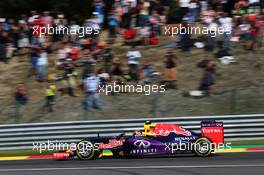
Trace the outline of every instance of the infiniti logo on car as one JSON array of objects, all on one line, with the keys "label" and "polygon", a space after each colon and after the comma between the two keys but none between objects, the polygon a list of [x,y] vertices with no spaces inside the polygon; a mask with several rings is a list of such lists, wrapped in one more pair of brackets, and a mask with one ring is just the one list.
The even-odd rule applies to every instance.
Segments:
[{"label": "infiniti logo on car", "polygon": [[138,140],[134,142],[134,146],[137,146],[135,147],[145,149],[150,147],[151,143],[149,141],[143,140]]}]

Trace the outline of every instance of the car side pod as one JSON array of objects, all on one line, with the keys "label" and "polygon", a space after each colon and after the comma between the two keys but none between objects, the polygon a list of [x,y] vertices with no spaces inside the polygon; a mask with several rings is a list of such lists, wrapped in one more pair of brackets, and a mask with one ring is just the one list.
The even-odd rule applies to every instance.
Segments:
[{"label": "car side pod", "polygon": [[224,127],[223,122],[215,121],[216,120],[211,120],[209,121],[202,121],[201,124],[201,134],[202,136],[207,138],[210,139],[213,144],[217,147],[223,145],[224,141]]}]

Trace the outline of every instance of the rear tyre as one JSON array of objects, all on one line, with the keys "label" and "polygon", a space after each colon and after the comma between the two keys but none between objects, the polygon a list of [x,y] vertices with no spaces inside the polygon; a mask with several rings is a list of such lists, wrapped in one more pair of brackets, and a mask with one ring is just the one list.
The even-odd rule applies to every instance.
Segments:
[{"label": "rear tyre", "polygon": [[95,148],[92,142],[83,140],[84,141],[80,141],[77,145],[76,151],[77,157],[81,160],[92,160],[98,157],[100,154],[99,150],[95,150]]},{"label": "rear tyre", "polygon": [[193,150],[196,155],[202,157],[210,156],[212,153],[213,152],[212,143],[209,139],[205,138],[200,138],[196,140],[193,146]]}]

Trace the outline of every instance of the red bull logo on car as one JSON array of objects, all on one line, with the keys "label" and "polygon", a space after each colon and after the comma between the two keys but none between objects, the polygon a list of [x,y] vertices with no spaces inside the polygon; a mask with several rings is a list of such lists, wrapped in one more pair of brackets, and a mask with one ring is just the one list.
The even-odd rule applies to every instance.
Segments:
[{"label": "red bull logo on car", "polygon": [[106,144],[104,143],[99,143],[99,148],[102,149],[109,149],[114,148],[120,146],[122,146],[124,141],[123,139],[120,140],[112,139],[108,141],[110,142]]},{"label": "red bull logo on car", "polygon": [[156,135],[164,136],[168,136],[169,134],[173,132],[174,133],[181,135],[187,136],[191,136],[192,135],[189,131],[184,129],[178,125],[174,124],[156,124],[156,125],[153,131],[150,132]]}]

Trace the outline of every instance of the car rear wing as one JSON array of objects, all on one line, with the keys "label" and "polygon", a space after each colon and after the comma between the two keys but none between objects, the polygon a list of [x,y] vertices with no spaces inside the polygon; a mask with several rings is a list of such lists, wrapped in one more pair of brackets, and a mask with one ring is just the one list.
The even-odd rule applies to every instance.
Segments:
[{"label": "car rear wing", "polygon": [[224,143],[224,127],[223,122],[215,121],[216,120],[211,120],[209,121],[202,121],[201,124],[201,134],[203,137],[207,137],[209,139],[215,144],[219,146],[220,145]]}]

